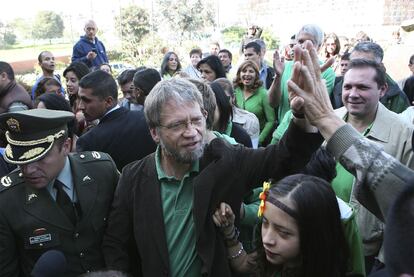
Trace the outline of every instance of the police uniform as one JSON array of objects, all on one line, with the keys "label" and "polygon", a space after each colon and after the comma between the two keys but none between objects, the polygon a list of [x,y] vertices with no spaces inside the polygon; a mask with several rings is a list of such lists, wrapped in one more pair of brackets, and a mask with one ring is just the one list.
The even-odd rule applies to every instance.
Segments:
[{"label": "police uniform", "polygon": [[[103,256],[101,252],[101,244],[107,217],[113,197],[119,174],[113,161],[109,155],[101,152],[84,152],[67,155],[64,167],[56,178],[65,177],[64,171],[69,171],[66,178],[72,179],[69,190],[73,192],[71,196],[76,212],[76,221],[71,221],[55,200],[56,196],[46,187],[39,189],[33,188],[29,183],[25,181],[23,173],[18,169],[0,179],[0,276],[4,277],[13,276],[29,276],[32,269],[38,258],[47,251],[52,249],[62,251],[65,256],[67,264],[67,270],[63,277],[75,276],[90,271],[105,268]],[[53,145],[55,140],[62,136],[68,130],[61,124],[66,122],[74,116],[67,112],[47,110],[31,110],[0,115],[0,127],[7,129],[6,136],[9,143],[5,152],[5,159],[11,163],[22,164],[33,162],[45,157]]]}]

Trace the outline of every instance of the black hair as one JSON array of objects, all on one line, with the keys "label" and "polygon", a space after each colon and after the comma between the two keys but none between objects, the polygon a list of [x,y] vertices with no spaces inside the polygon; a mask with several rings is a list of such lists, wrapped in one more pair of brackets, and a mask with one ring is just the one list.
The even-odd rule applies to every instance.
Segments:
[{"label": "black hair", "polygon": [[381,64],[376,62],[376,61],[364,59],[352,59],[350,62],[348,67],[348,71],[353,68],[359,68],[357,69],[369,67],[375,69],[376,73],[374,77],[374,81],[378,84],[378,88],[379,88],[386,85],[386,74],[384,68]]},{"label": "black hair", "polygon": [[414,64],[414,54],[412,55],[411,55],[409,59],[409,63],[410,65]]},{"label": "black hair", "polygon": [[[47,93],[40,96],[36,99],[36,107],[41,102],[43,103],[46,108],[46,109],[72,112],[72,110],[69,103],[65,98],[60,95],[55,94],[51,93]],[[73,120],[69,121],[67,125],[68,127],[68,137],[73,138],[73,134],[75,133],[75,129],[77,125],[76,123],[75,125],[76,119],[74,118]]]},{"label": "black hair", "polygon": [[[274,198],[283,202],[283,199],[290,199],[294,210],[297,216],[296,221],[299,230],[300,252],[299,257],[301,261],[300,270],[301,276],[308,277],[334,277],[345,276],[347,266],[348,248],[342,226],[340,216],[340,212],[335,194],[329,183],[318,177],[301,174],[296,174],[284,178],[270,188],[268,194],[268,198]],[[258,263],[261,276],[272,276],[277,272],[281,270],[281,266],[276,266],[268,262],[265,255],[263,247],[263,243],[260,236],[258,247]],[[271,200],[265,203],[272,204]]]},{"label": "black hair", "polygon": [[128,69],[123,71],[122,72],[117,78],[118,84],[121,86],[133,81],[134,74],[138,71],[135,69]]},{"label": "black hair", "polygon": [[40,53],[38,56],[38,62],[41,63],[43,59],[42,58],[43,54],[47,52],[51,52],[46,50],[41,52]]},{"label": "black hair", "polygon": [[14,72],[12,68],[9,63],[2,61],[0,61],[0,74],[2,73],[6,73],[8,77],[9,80],[12,81],[15,79]]},{"label": "black hair", "polygon": [[176,56],[177,60],[177,68],[175,72],[179,72],[180,71],[182,67],[180,62],[179,59],[178,55],[174,52],[170,51],[165,54],[163,59],[162,62],[160,72],[161,76],[163,76],[167,73],[169,73],[168,70],[168,62],[171,55],[173,54]]},{"label": "black hair", "polygon": [[226,129],[228,124],[232,119],[233,115],[232,108],[229,97],[226,94],[221,86],[217,83],[211,83],[210,86],[215,95],[217,107],[215,108],[218,108],[220,113],[220,117],[218,121],[217,131],[221,133],[225,132]]},{"label": "black hair", "polygon": [[222,64],[221,60],[216,56],[215,55],[211,55],[207,57],[206,57],[199,61],[197,65],[197,69],[199,69],[201,64],[206,64],[215,72],[216,78],[226,78],[226,75],[224,67]]},{"label": "black hair", "polygon": [[228,55],[230,60],[232,60],[232,54],[229,50],[225,49],[221,49],[218,53],[218,54],[223,53],[227,53],[227,55]]},{"label": "black hair", "polygon": [[[40,81],[39,81],[35,91],[34,93],[35,99],[46,92],[46,86],[49,85],[55,85],[59,87],[61,90],[62,85],[59,81],[52,77],[45,77]],[[60,94],[60,91],[59,92]]]},{"label": "black hair", "polygon": [[253,41],[248,43],[244,46],[244,50],[248,49],[249,48],[253,48],[253,49],[255,53],[260,55],[261,53],[261,46],[256,42]]},{"label": "black hair", "polygon": [[341,57],[341,60],[348,60],[349,62],[350,58],[350,52],[348,52],[344,53]]},{"label": "black hair", "polygon": [[113,77],[109,73],[99,70],[90,73],[83,77],[79,82],[79,86],[83,88],[92,89],[92,95],[97,96],[103,99],[107,97],[112,97],[116,101],[118,97],[118,90],[117,85]]},{"label": "black hair", "polygon": [[63,75],[64,76],[69,72],[73,72],[79,80],[81,80],[83,76],[88,75],[86,74],[90,73],[90,70],[87,65],[81,62],[73,62],[64,70]]}]

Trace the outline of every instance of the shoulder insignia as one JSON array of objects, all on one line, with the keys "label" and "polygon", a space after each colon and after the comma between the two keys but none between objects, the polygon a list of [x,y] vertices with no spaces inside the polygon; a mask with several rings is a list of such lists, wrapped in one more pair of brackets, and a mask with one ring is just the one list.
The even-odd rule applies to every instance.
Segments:
[{"label": "shoulder insignia", "polygon": [[10,177],[9,176],[5,176],[0,179],[0,183],[5,187],[9,187],[12,183],[12,181]]},{"label": "shoulder insignia", "polygon": [[94,151],[91,153],[94,158],[97,159],[101,159],[101,154],[98,152]]}]

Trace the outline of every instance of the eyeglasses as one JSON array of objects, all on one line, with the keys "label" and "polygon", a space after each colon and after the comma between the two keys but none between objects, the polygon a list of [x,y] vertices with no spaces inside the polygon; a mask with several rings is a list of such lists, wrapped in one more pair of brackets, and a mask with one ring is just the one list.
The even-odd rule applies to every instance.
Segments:
[{"label": "eyeglasses", "polygon": [[201,117],[194,118],[189,121],[183,121],[174,123],[167,125],[161,125],[160,123],[159,127],[161,127],[165,128],[174,132],[178,132],[182,133],[186,131],[187,130],[189,126],[191,126],[197,129],[201,127],[202,127],[204,120],[203,122],[204,117],[203,116],[199,116]]}]

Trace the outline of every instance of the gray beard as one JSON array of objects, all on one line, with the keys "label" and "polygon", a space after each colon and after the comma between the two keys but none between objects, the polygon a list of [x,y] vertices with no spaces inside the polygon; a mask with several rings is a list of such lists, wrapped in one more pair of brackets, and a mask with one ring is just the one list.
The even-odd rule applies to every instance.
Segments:
[{"label": "gray beard", "polygon": [[164,144],[162,140],[160,140],[160,145],[164,151],[165,155],[167,155],[171,156],[179,163],[186,164],[190,164],[196,161],[201,158],[204,152],[205,144],[204,140],[200,148],[197,149],[189,153],[182,154],[175,150],[176,149],[171,149]]}]

